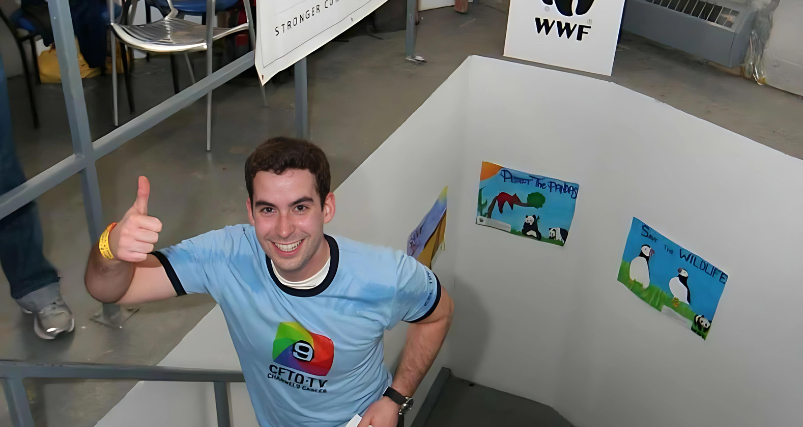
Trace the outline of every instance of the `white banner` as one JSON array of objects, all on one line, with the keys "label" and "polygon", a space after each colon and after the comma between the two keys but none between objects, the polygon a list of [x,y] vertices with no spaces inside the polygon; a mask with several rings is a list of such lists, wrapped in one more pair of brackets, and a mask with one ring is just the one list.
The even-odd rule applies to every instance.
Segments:
[{"label": "white banner", "polygon": [[277,73],[295,63],[333,39],[382,5],[387,0],[257,0],[257,41],[255,49],[255,63],[262,85]]},{"label": "white banner", "polygon": [[510,6],[504,55],[515,58],[604,75],[611,75],[623,7],[626,0],[511,0]]}]

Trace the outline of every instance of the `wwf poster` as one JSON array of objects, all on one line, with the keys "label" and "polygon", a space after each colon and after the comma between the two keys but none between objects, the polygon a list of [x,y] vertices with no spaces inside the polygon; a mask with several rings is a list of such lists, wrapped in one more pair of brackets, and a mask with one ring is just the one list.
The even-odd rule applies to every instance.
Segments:
[{"label": "wwf poster", "polygon": [[677,323],[690,330],[705,340],[712,325],[717,307],[728,279],[728,275],[698,255],[676,244],[659,233],[637,218],[633,218],[619,271],[618,280],[645,302],[668,317],[672,321]]},{"label": "wwf poster", "polygon": [[448,187],[444,187],[442,191],[434,204],[419,224],[408,237],[407,248],[407,255],[414,257],[424,265],[430,269],[435,258],[445,247],[445,231],[447,204],[447,193]]},{"label": "wwf poster", "polygon": [[510,0],[504,55],[509,57],[604,75],[611,75],[623,8],[625,0]]},{"label": "wwf poster", "polygon": [[477,224],[494,228],[530,239],[562,246],[567,244],[579,189],[579,184],[519,171],[488,162],[482,162],[477,208]]}]

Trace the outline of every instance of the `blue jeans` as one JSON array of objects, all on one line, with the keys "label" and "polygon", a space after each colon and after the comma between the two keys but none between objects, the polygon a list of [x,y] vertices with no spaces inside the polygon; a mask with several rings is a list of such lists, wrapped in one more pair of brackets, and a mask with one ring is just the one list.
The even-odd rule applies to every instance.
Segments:
[{"label": "blue jeans", "polygon": [[[59,281],[57,271],[43,255],[43,235],[35,202],[31,202],[4,218],[0,219],[0,264],[10,284],[12,298],[19,299],[32,292]],[[2,56],[0,56],[0,196],[25,182],[26,178],[16,155],[12,132],[9,99],[6,80],[2,63]]]}]

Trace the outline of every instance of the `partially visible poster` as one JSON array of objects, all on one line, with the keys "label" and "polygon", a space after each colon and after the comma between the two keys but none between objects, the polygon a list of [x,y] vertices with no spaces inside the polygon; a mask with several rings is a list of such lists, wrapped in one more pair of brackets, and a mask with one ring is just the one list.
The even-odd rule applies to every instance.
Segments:
[{"label": "partially visible poster", "polygon": [[510,169],[490,162],[482,162],[477,208],[477,224],[499,229],[512,234],[561,246],[565,245],[569,235],[579,189],[578,184]]},{"label": "partially visible poster", "polygon": [[416,258],[427,267],[431,267],[432,261],[438,253],[445,245],[444,241],[447,205],[447,191],[448,187],[444,187],[435,203],[425,216],[417,227],[413,231],[408,238],[407,249],[407,254]]},{"label": "partially visible poster", "polygon": [[718,304],[728,279],[728,275],[701,257],[671,241],[638,219],[633,218],[618,276],[618,280],[645,302],[684,327],[692,331],[705,340],[711,327]]},{"label": "partially visible poster", "polygon": [[385,0],[257,0],[257,40],[255,50],[255,64],[260,80],[264,84],[277,73],[289,67],[330,41],[350,27],[360,21],[387,1]]},{"label": "partially visible poster", "polygon": [[505,56],[604,75],[611,75],[623,8],[625,0],[511,0],[508,16],[508,21],[504,52]]}]

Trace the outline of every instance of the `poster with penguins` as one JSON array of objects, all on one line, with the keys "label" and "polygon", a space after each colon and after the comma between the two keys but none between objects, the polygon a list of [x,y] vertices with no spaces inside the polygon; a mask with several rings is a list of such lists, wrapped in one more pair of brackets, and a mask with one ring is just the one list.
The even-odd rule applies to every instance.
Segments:
[{"label": "poster with penguins", "polygon": [[481,169],[476,224],[494,228],[530,239],[562,246],[566,244],[574,214],[579,185],[574,183],[519,171],[488,162],[483,162]]},{"label": "poster with penguins", "polygon": [[510,0],[507,30],[504,51],[504,55],[509,57],[604,75],[611,75],[623,8],[625,0]]},{"label": "poster with penguins", "polygon": [[728,279],[728,275],[698,255],[676,244],[659,233],[637,218],[633,218],[619,271],[618,280],[645,302],[675,322],[689,329],[702,338],[706,339],[712,326],[716,310]]}]

